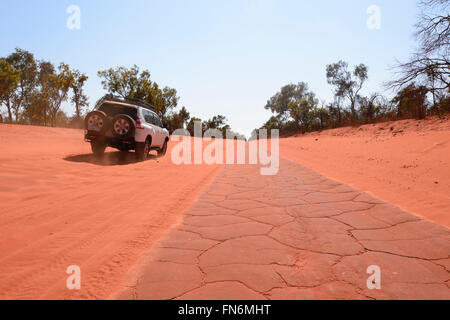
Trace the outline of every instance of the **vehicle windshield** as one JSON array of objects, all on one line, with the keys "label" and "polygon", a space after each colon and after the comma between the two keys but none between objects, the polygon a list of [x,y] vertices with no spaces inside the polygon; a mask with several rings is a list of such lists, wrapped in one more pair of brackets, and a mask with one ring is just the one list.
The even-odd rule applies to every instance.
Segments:
[{"label": "vehicle windshield", "polygon": [[103,112],[110,117],[115,117],[116,115],[123,114],[130,116],[132,119],[137,120],[137,109],[132,107],[128,107],[123,105],[111,103],[105,103],[100,106],[98,110]]}]

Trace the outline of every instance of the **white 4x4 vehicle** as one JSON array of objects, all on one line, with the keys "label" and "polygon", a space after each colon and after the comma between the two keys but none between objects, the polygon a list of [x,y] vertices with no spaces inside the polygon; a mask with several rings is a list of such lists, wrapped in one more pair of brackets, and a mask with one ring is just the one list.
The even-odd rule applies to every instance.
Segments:
[{"label": "white 4x4 vehicle", "polygon": [[99,156],[103,155],[107,146],[118,149],[123,152],[134,150],[138,160],[145,160],[148,156],[150,150],[157,150],[159,156],[163,156],[166,154],[169,137],[169,132],[164,128],[160,119],[154,111],[154,108],[144,102],[132,100],[127,100],[116,98],[104,98],[97,106],[94,111],[88,114],[85,119],[85,140],[91,143],[92,150],[95,155]]}]

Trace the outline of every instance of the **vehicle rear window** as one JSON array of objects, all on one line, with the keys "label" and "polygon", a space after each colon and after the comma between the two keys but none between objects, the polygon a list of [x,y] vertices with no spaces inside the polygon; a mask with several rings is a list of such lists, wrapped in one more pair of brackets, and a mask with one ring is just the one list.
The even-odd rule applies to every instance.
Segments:
[{"label": "vehicle rear window", "polygon": [[98,110],[106,113],[109,117],[113,117],[120,114],[124,114],[129,116],[136,121],[137,119],[137,109],[132,107],[129,107],[117,104],[109,103],[105,103],[100,106]]}]

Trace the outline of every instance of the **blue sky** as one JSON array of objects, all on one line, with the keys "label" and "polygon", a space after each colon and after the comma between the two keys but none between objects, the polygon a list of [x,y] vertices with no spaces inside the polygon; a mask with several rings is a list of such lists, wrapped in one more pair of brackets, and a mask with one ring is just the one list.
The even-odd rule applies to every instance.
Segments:
[{"label": "blue sky", "polygon": [[[321,100],[332,101],[332,90],[325,79],[325,66],[341,59],[348,61],[351,65],[363,63],[369,66],[369,81],[362,93],[368,94],[374,91],[383,92],[382,83],[393,77],[389,68],[398,59],[406,59],[415,47],[412,32],[418,13],[417,0],[342,0],[338,1],[262,0],[157,0],[132,0],[128,1],[104,0],[72,0],[68,1],[44,0],[0,0],[0,56],[5,56],[18,47],[31,51],[38,58],[58,63],[62,61],[90,76],[86,88],[92,104],[105,93],[97,76],[97,71],[116,66],[131,66],[135,64],[150,71],[154,80],[161,84],[176,88],[181,98],[180,106],[186,106],[192,115],[206,120],[216,114],[223,114],[228,118],[233,129],[248,134],[253,129],[262,125],[271,115],[264,108],[265,102],[285,84],[305,81]],[[66,12],[67,7],[73,4],[81,8],[81,30],[70,30],[65,26],[69,16]],[[372,4],[381,8],[381,30],[369,30],[366,25],[368,17],[366,10]],[[71,107],[65,104],[64,109],[72,113]]]}]

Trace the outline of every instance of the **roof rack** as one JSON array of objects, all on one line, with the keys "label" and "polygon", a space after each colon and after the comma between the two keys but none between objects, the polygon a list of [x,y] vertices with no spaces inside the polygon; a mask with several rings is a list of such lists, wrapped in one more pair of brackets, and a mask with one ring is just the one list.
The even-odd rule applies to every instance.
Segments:
[{"label": "roof rack", "polygon": [[111,101],[125,103],[136,105],[147,108],[148,109],[155,112],[155,107],[152,105],[141,99],[136,99],[124,98],[110,94],[107,94],[101,98],[97,103],[96,108],[100,107],[105,101]]}]

